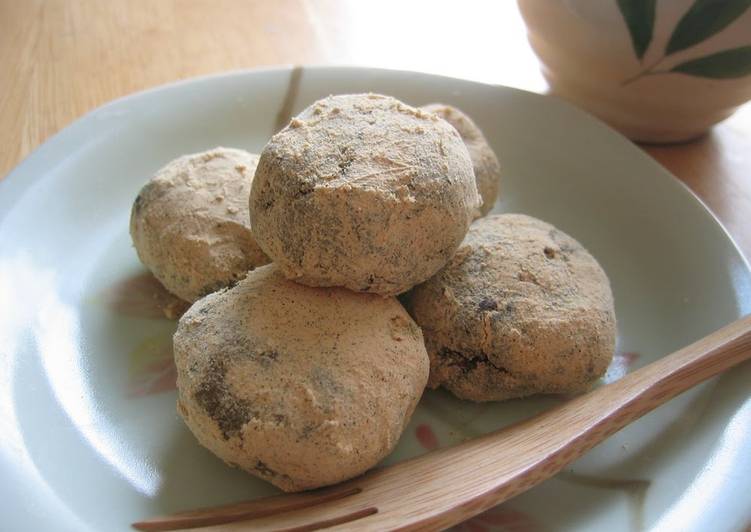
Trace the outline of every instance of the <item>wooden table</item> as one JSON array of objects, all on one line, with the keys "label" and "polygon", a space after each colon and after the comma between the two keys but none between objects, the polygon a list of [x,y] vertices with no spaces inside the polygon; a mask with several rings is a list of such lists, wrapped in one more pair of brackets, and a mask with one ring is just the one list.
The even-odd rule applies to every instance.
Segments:
[{"label": "wooden table", "polygon": [[[0,0],[0,176],[4,176],[27,154],[54,133],[98,105],[131,92],[178,79],[234,69],[289,63],[348,64],[419,70],[507,85],[542,92],[547,88],[528,43],[515,2],[472,0],[457,2],[385,0],[371,2],[357,0],[51,0]],[[672,146],[644,146],[645,150],[695,191],[722,221],[747,257],[751,257],[751,122],[751,106],[746,106],[700,141]]]},{"label": "wooden table", "polygon": [[[400,0],[143,0],[0,0],[0,177],[4,176],[26,155],[54,133],[93,108],[112,99],[173,80],[229,70],[290,63],[346,64],[426,71],[543,92],[547,88],[530,47],[515,3],[511,0],[465,0],[453,2]],[[702,198],[728,229],[748,258],[751,253],[751,110],[748,105],[701,140],[688,144],[669,146],[645,146],[644,150],[675,174]]]}]

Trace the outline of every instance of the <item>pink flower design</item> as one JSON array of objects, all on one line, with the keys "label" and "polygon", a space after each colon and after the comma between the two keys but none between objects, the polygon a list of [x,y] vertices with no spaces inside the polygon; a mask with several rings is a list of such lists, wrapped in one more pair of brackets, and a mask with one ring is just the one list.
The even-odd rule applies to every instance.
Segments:
[{"label": "pink flower design", "polygon": [[438,438],[437,437],[430,426],[426,424],[421,424],[416,427],[415,434],[418,441],[423,448],[427,450],[432,450],[438,448],[439,446]]},{"label": "pink flower design", "polygon": [[188,309],[189,303],[183,301],[167,291],[155,277],[150,272],[144,272],[120,281],[105,291],[100,296],[106,304],[118,313],[141,318],[162,319],[166,317],[170,319],[177,319]]},{"label": "pink flower design", "polygon": [[177,374],[173,356],[171,338],[159,336],[145,340],[130,354],[130,367],[127,393],[128,397],[143,397],[176,389],[176,382]]},{"label": "pink flower design", "polygon": [[539,532],[545,529],[541,525],[524,512],[507,507],[503,505],[499,505],[460,524],[453,528],[453,532]]}]

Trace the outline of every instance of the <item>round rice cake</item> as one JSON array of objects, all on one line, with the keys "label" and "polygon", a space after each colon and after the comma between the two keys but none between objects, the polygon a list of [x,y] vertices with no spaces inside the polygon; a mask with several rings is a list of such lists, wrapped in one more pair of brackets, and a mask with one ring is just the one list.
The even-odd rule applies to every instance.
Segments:
[{"label": "round rice cake", "polygon": [[182,156],[163,167],[141,190],[136,199],[131,212],[130,233],[140,260],[169,291],[184,300],[191,302],[218,289],[229,285],[244,277],[247,272],[270,261],[257,244],[250,227],[248,200],[252,181],[259,156],[240,150],[219,147],[205,152]]},{"label": "round rice cake", "polygon": [[486,217],[474,222],[466,238],[450,262],[432,279],[414,288],[407,298],[408,308],[423,332],[431,362],[429,387],[443,386],[460,398],[478,401],[502,400],[540,393],[571,393],[584,391],[605,372],[612,358],[615,343],[616,327],[613,299],[608,279],[596,260],[574,239],[549,224],[525,215],[505,214]]},{"label": "round rice cake", "polygon": [[501,174],[501,167],[497,157],[480,129],[470,117],[457,108],[446,104],[434,103],[420,108],[439,116],[448,122],[458,131],[468,150],[473,167],[477,188],[482,200],[479,216],[485,216],[494,206],[499,194]]},{"label": "round rice cake", "polygon": [[365,472],[392,451],[421,396],[428,378],[429,363],[420,330],[396,299],[352,292],[341,288],[313,288],[288,281],[273,264],[256,269],[231,289],[216,292],[195,303],[180,320],[173,342],[178,375],[178,411],[199,442],[229,464],[268,481],[286,491],[299,491],[336,483]]},{"label": "round rice cake", "polygon": [[390,97],[372,94],[335,95],[317,101],[292,120],[288,126],[272,138],[262,152],[251,193],[250,206],[251,221],[258,243],[288,278],[310,286],[342,286],[357,291],[391,295],[399,294],[430,277],[447,262],[463,238],[480,204],[468,152],[456,130],[434,114],[419,110]]}]

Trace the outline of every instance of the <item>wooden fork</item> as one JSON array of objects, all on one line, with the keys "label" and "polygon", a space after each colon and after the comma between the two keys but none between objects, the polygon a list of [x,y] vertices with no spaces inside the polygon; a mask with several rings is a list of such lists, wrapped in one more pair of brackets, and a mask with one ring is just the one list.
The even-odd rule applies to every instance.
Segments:
[{"label": "wooden fork", "polygon": [[134,523],[136,529],[149,531],[182,529],[211,526],[211,530],[239,530],[300,532],[323,529],[342,530],[430,530],[447,528],[484,511],[547,479],[610,435],[682,392],[751,357],[751,318],[750,314],[697,342],[636,371],[615,382],[578,397],[530,419],[455,446],[438,450],[393,466],[377,470],[332,488],[299,494],[276,496],[233,505],[196,510]]}]

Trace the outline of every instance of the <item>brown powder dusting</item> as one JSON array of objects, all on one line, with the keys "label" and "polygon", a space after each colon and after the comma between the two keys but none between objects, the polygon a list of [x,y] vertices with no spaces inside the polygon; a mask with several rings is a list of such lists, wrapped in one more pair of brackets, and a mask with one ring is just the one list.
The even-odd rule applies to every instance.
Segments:
[{"label": "brown powder dusting", "polygon": [[225,440],[238,434],[241,428],[254,417],[250,402],[235,396],[230,391],[226,381],[226,363],[222,360],[211,358],[202,380],[194,392],[194,397],[197,403],[206,413],[212,419],[217,423]]}]

